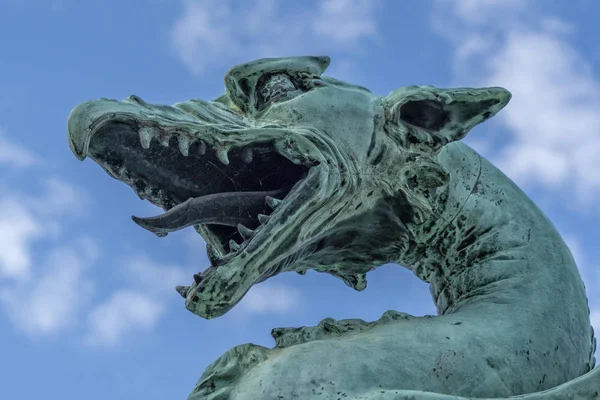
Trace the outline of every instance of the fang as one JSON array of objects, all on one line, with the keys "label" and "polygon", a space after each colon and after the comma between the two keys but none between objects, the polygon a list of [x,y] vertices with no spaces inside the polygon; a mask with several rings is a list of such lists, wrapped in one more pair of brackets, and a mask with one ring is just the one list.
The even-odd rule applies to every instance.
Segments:
[{"label": "fang", "polygon": [[139,132],[140,143],[144,149],[149,149],[151,142],[154,137],[155,134],[153,129],[149,127],[142,127]]},{"label": "fang", "polygon": [[179,149],[182,154],[182,155],[187,156],[189,155],[189,149],[190,141],[188,137],[186,136],[180,136],[178,141],[179,147]]},{"label": "fang", "polygon": [[269,216],[262,214],[258,214],[258,219],[261,225],[263,225],[267,223],[269,219]]},{"label": "fang", "polygon": [[220,147],[216,147],[215,150],[217,158],[225,165],[229,165],[229,162],[228,153],[227,149]]},{"label": "fang", "polygon": [[265,198],[266,204],[270,206],[273,210],[274,209],[282,202],[282,200],[274,198],[270,196],[266,196]]},{"label": "fang", "polygon": [[239,250],[241,247],[235,240],[231,239],[229,242],[229,245],[230,251],[234,252]]},{"label": "fang", "polygon": [[250,238],[251,238],[254,233],[254,231],[241,224],[238,224],[237,227],[238,230],[243,239],[246,240]]}]

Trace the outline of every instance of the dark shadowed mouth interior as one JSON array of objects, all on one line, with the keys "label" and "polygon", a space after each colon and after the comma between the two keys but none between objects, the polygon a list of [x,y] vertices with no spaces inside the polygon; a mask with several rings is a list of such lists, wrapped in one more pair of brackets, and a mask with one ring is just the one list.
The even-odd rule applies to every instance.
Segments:
[{"label": "dark shadowed mouth interior", "polygon": [[[147,200],[169,212],[157,217],[137,220],[138,224],[162,237],[168,232],[194,225],[198,231],[213,235],[212,245],[216,245],[222,256],[238,252],[252,236],[252,231],[267,223],[269,215],[280,201],[308,174],[309,167],[295,164],[276,152],[270,142],[231,149],[227,155],[228,163],[218,156],[216,151],[201,140],[182,135],[160,135],[161,129],[153,130],[158,133],[141,137],[139,128],[130,123],[110,122],[102,127],[92,136],[87,153],[113,177],[131,186],[140,198]],[[203,209],[202,215],[191,215]],[[199,229],[201,223],[206,229]]]}]

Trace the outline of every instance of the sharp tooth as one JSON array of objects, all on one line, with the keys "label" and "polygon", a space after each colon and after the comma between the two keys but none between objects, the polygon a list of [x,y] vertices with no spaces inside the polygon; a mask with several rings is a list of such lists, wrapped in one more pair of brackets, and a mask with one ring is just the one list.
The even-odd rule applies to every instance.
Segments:
[{"label": "sharp tooth", "polygon": [[206,153],[206,145],[204,141],[199,141],[199,152],[202,156],[203,155]]},{"label": "sharp tooth", "polygon": [[211,264],[214,264],[220,260],[219,254],[214,246],[210,244],[207,244],[206,248],[208,257]]},{"label": "sharp tooth", "polygon": [[234,240],[232,238],[229,242],[229,246],[231,251],[234,252],[240,249],[241,246]]},{"label": "sharp tooth", "polygon": [[227,165],[229,164],[228,152],[226,148],[220,147],[216,147],[215,150],[217,158],[224,164]]},{"label": "sharp tooth", "polygon": [[187,296],[187,294],[190,288],[189,286],[176,286],[176,291],[184,298],[188,297]]},{"label": "sharp tooth", "polygon": [[201,275],[199,274],[194,274],[193,277],[194,280],[197,285],[201,283],[202,279]]},{"label": "sharp tooth", "polygon": [[159,142],[165,147],[169,147],[170,136],[168,135],[160,135],[159,138]]},{"label": "sharp tooth", "polygon": [[180,151],[184,156],[188,156],[189,154],[189,149],[190,141],[188,137],[186,136],[180,136],[178,139],[178,143]]},{"label": "sharp tooth", "polygon": [[242,150],[242,152],[241,157],[244,163],[248,164],[248,163],[252,162],[253,158],[253,152],[251,148],[249,147],[247,147]]},{"label": "sharp tooth", "polygon": [[148,149],[150,146],[151,142],[155,135],[155,131],[153,128],[149,127],[143,127],[139,129],[139,134],[140,142],[141,144],[144,149]]},{"label": "sharp tooth", "polygon": [[259,212],[258,217],[258,219],[261,225],[263,225],[267,223],[270,217],[264,214],[260,214]]},{"label": "sharp tooth", "polygon": [[243,239],[246,240],[250,238],[251,238],[254,233],[254,231],[241,224],[238,224],[237,227],[238,230]]},{"label": "sharp tooth", "polygon": [[270,196],[266,196],[265,198],[267,206],[268,205],[274,209],[280,204],[281,204],[282,200],[274,198]]}]

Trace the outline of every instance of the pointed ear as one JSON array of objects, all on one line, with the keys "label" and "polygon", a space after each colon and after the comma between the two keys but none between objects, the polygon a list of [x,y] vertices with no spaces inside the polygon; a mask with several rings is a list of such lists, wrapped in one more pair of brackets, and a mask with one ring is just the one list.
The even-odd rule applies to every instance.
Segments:
[{"label": "pointed ear", "polygon": [[440,89],[430,86],[409,86],[394,90],[387,96],[383,98],[383,104],[386,111],[386,120],[388,127],[398,135],[406,136],[402,142],[429,144],[436,149],[450,142],[462,139],[476,125],[490,118],[498,112],[509,102],[511,95],[507,90],[499,87],[493,87],[477,89],[472,88]]}]

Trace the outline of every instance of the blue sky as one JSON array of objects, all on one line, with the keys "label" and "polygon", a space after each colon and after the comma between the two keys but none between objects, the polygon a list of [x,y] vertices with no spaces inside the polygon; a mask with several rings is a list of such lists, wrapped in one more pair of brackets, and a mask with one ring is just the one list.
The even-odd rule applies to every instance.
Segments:
[{"label": "blue sky", "polygon": [[152,103],[170,104],[192,98],[211,99],[223,93],[223,74],[230,66],[257,58],[311,54],[332,56],[328,75],[358,83],[384,95],[398,86],[429,84],[441,87],[502,85],[513,93],[513,100],[498,116],[473,130],[466,141],[503,170],[525,190],[557,226],[574,253],[587,286],[594,324],[600,332],[600,276],[598,268],[600,228],[600,31],[600,4],[592,0],[474,0],[401,2],[389,0],[319,0],[300,2],[268,0],[148,0],[144,1],[4,0],[0,5],[0,363],[3,399],[185,399],[206,366],[234,345],[250,342],[272,347],[269,331],[275,327],[313,325],[325,317],[376,319],[389,308],[418,315],[436,314],[426,285],[400,266],[390,264],[369,274],[367,291],[355,292],[331,276],[310,272],[305,276],[283,274],[253,288],[239,306],[222,318],[206,321],[188,312],[173,287],[178,284],[190,285],[192,274],[208,267],[203,240],[191,229],[159,239],[130,222],[130,214],[149,215],[157,209],[139,200],[128,187],[110,178],[93,161],[78,162],[67,147],[66,120],[71,108],[85,100],[103,97],[121,99],[133,93]]}]

